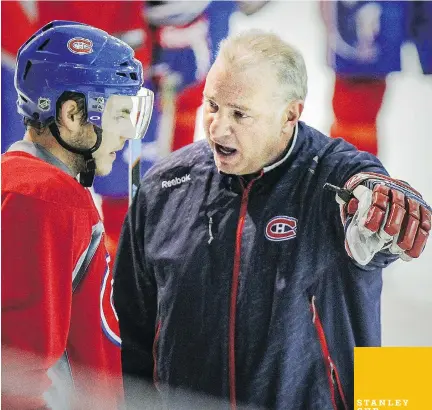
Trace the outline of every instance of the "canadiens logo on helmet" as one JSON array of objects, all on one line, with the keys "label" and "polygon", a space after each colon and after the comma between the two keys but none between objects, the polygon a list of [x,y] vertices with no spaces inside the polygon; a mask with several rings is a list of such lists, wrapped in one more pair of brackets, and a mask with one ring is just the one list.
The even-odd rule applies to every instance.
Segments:
[{"label": "canadiens logo on helmet", "polygon": [[292,217],[284,216],[276,216],[269,221],[267,225],[265,230],[265,234],[266,238],[272,241],[281,241],[288,240],[292,239],[296,237],[297,225],[297,219]]},{"label": "canadiens logo on helmet", "polygon": [[69,50],[70,51],[75,54],[83,55],[92,53],[93,51],[93,43],[91,40],[84,38],[78,37],[74,37],[68,41],[67,46]]},{"label": "canadiens logo on helmet", "polygon": [[41,97],[39,97],[38,100],[38,108],[42,110],[43,111],[49,111],[51,106],[51,102],[49,98]]}]

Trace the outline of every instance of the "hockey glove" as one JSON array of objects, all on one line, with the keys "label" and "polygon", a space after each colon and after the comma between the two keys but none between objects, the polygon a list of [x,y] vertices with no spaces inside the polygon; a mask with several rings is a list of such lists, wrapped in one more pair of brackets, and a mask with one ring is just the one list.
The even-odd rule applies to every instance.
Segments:
[{"label": "hockey glove", "polygon": [[376,253],[386,250],[406,261],[419,257],[425,246],[431,227],[431,208],[422,198],[420,194],[404,182],[379,174],[366,172],[357,174],[350,178],[342,189],[333,186],[329,188],[337,191],[336,200],[340,205],[341,218],[345,231],[345,247],[348,255],[361,265],[365,266],[370,262]]}]

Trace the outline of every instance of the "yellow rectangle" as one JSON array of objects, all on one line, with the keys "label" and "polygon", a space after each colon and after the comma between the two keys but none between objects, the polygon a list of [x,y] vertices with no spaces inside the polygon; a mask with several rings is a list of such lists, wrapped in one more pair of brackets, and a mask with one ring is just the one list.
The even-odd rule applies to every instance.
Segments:
[{"label": "yellow rectangle", "polygon": [[355,348],[354,355],[354,410],[360,410],[432,410],[432,347],[392,347],[366,348]]}]

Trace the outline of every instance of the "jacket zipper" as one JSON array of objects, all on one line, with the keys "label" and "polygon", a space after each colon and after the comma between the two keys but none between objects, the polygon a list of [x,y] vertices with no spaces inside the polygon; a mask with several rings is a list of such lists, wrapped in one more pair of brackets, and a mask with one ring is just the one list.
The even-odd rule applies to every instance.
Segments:
[{"label": "jacket zipper", "polygon": [[159,321],[157,325],[156,330],[155,336],[153,344],[153,359],[154,363],[153,372],[153,382],[156,388],[159,389],[158,386],[159,382],[157,368],[157,350],[160,332],[161,322]]},{"label": "jacket zipper", "polygon": [[237,226],[235,249],[234,261],[231,292],[230,299],[229,328],[229,361],[228,365],[229,371],[229,380],[230,402],[231,410],[236,410],[236,385],[235,362],[235,337],[236,305],[237,299],[240,269],[241,253],[241,243],[247,208],[249,195],[253,183],[263,175],[263,171],[261,171],[260,175],[250,181],[244,190],[242,196],[239,218]]},{"label": "jacket zipper", "polygon": [[311,303],[310,303],[313,316],[312,320],[315,326],[317,333],[323,356],[327,374],[329,385],[332,403],[334,410],[339,410],[338,402],[342,402],[343,408],[344,410],[348,410],[348,408],[343,391],[338,371],[330,355],[324,331],[315,304],[315,296],[312,296]]}]

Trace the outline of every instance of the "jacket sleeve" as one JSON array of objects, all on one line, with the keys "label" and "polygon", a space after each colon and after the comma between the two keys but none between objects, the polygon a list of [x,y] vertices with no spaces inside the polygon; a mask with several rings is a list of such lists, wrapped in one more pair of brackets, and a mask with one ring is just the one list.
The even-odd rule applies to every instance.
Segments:
[{"label": "jacket sleeve", "polygon": [[2,402],[8,408],[32,409],[43,408],[46,404],[42,396],[51,384],[47,371],[61,356],[65,349],[70,320],[72,260],[72,235],[67,234],[67,229],[72,229],[70,218],[61,218],[62,211],[55,206],[26,196],[7,193],[2,196],[2,353]]},{"label": "jacket sleeve", "polygon": [[145,400],[154,399],[157,395],[153,385],[153,370],[154,366],[153,353],[153,347],[155,336],[155,326],[157,310],[157,290],[155,278],[148,266],[145,251],[145,241],[146,207],[143,189],[140,188],[137,193],[125,219],[122,229],[114,266],[114,273],[113,296],[114,304],[119,320],[120,334],[122,342],[122,366],[125,390],[125,397],[128,408],[135,408],[137,403],[140,403],[140,398]]}]

